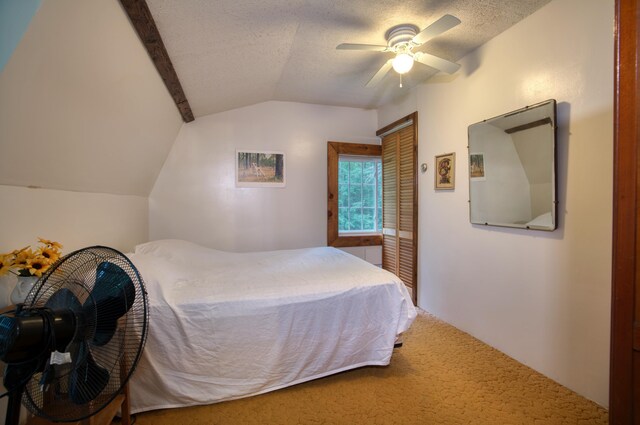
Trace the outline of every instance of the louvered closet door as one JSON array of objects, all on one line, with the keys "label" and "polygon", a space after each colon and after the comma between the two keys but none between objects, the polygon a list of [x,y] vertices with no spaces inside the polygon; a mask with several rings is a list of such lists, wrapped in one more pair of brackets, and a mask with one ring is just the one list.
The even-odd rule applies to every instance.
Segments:
[{"label": "louvered closet door", "polygon": [[416,265],[417,255],[417,174],[416,166],[417,152],[416,124],[414,123],[384,136],[382,145],[383,181],[383,268],[397,274],[411,291],[414,304],[417,299],[417,269]]},{"label": "louvered closet door", "polygon": [[412,289],[412,293],[416,294],[416,282],[414,258],[414,211],[416,206],[414,202],[415,178],[415,171],[414,136],[413,126],[409,126],[399,131],[399,145],[398,149],[399,155],[398,167],[399,187],[398,207],[399,211],[398,216],[398,241],[399,245],[398,256],[398,275],[407,286]]},{"label": "louvered closet door", "polygon": [[397,265],[398,261],[397,224],[397,211],[398,207],[397,200],[398,173],[397,160],[398,134],[394,133],[384,138],[382,144],[383,195],[383,231],[382,264],[383,268],[396,274],[398,270]]}]

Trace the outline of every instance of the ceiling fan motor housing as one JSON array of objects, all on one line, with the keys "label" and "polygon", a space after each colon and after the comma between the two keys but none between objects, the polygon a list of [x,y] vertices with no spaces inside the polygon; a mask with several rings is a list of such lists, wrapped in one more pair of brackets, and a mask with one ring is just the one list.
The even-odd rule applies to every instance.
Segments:
[{"label": "ceiling fan motor housing", "polygon": [[371,79],[367,82],[366,87],[373,87],[382,80],[392,68],[401,76],[411,70],[414,62],[418,62],[435,70],[451,74],[455,73],[460,67],[460,65],[440,57],[418,51],[414,53],[413,49],[426,43],[433,38],[447,31],[461,23],[460,19],[452,15],[446,14],[422,30],[412,24],[402,24],[391,27],[385,34],[387,45],[343,43],[337,46],[337,50],[355,50],[392,53],[396,58],[387,59]]},{"label": "ceiling fan motor housing", "polygon": [[402,24],[393,27],[388,30],[385,36],[388,42],[388,46],[395,51],[397,49],[402,49],[403,50],[410,46],[413,47],[411,44],[412,39],[416,36],[420,29],[414,25],[410,24]]}]

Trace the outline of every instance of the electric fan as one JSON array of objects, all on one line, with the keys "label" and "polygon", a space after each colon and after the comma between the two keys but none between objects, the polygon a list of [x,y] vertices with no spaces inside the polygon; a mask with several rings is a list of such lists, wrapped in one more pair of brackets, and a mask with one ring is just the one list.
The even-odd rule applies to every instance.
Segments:
[{"label": "electric fan", "polygon": [[356,50],[381,52],[394,54],[395,58],[387,60],[365,86],[370,87],[374,86],[380,82],[392,68],[401,76],[411,70],[415,61],[435,69],[451,74],[455,72],[460,68],[459,64],[451,62],[440,57],[424,52],[414,52],[413,50],[435,37],[462,23],[457,17],[450,15],[445,15],[421,31],[413,24],[400,24],[389,29],[386,34],[387,45],[380,45],[345,43],[338,45],[335,49],[342,50]]},{"label": "electric fan", "polygon": [[147,297],[142,278],[128,258],[118,251],[106,247],[96,246],[75,251],[62,258],[48,269],[29,293],[24,304],[19,304],[13,312],[0,316],[0,357],[6,364],[4,383],[9,393],[9,403],[6,420],[7,425],[18,424],[21,401],[33,414],[56,422],[77,421],[90,417],[105,407],[120,393],[136,367],[145,343],[148,326],[148,310]]}]

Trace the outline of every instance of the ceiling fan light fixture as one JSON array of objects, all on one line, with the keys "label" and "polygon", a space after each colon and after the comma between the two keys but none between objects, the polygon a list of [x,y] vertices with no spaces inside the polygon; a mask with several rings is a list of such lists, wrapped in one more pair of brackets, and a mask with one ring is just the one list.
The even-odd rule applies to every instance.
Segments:
[{"label": "ceiling fan light fixture", "polygon": [[412,69],[414,62],[414,58],[410,54],[406,53],[399,53],[393,60],[392,65],[394,70],[399,74],[404,74],[408,72]]},{"label": "ceiling fan light fixture", "polygon": [[384,53],[393,53],[395,57],[389,58],[366,84],[366,87],[372,87],[379,83],[388,73],[392,68],[399,74],[402,88],[402,76],[410,71],[416,61],[431,68],[451,74],[455,73],[460,67],[460,65],[431,54],[418,51],[414,53],[412,49],[425,43],[461,23],[459,19],[451,15],[445,15],[420,31],[417,26],[410,24],[400,24],[389,29],[385,35],[387,46],[379,45],[344,43],[337,46],[337,50],[351,50],[372,51]]}]

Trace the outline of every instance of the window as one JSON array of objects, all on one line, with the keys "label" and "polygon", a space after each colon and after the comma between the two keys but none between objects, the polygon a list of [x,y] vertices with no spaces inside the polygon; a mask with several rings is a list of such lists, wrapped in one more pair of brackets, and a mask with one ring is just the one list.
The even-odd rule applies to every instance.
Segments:
[{"label": "window", "polygon": [[329,246],[343,247],[356,246],[381,245],[382,240],[382,185],[381,146],[377,145],[335,142],[328,142],[328,198],[327,202],[328,212],[327,241]]},{"label": "window", "polygon": [[338,228],[339,234],[382,233],[382,204],[381,200],[382,186],[382,165],[380,157],[339,156],[338,167]]}]

